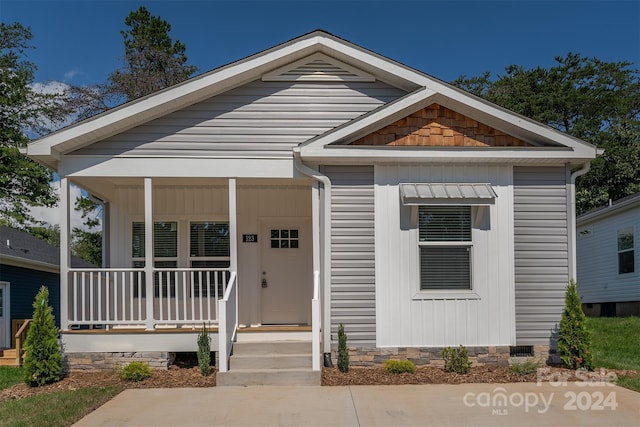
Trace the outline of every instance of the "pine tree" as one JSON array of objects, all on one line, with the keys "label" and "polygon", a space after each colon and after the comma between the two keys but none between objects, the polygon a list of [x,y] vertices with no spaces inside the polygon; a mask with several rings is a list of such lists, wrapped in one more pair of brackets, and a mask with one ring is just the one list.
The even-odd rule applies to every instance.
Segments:
[{"label": "pine tree", "polygon": [[585,369],[592,370],[591,335],[586,324],[586,317],[582,309],[580,298],[577,291],[577,286],[575,281],[571,280],[565,295],[565,307],[561,318],[558,339],[558,350],[562,361],[565,367],[572,369]]},{"label": "pine tree", "polygon": [[347,344],[347,337],[344,329],[344,325],[340,323],[338,330],[338,359],[337,364],[340,371],[345,373],[349,371],[349,352]]},{"label": "pine tree", "polygon": [[202,329],[198,335],[197,342],[198,349],[197,353],[197,357],[200,370],[203,376],[208,376],[210,373],[210,345],[211,339],[207,330],[204,323]]},{"label": "pine tree", "polygon": [[34,309],[33,318],[27,336],[25,347],[24,379],[28,386],[39,386],[58,381],[62,378],[62,360],[58,338],[58,330],[54,323],[53,310],[49,303],[49,293],[46,287],[42,286],[36,296],[33,305]]}]

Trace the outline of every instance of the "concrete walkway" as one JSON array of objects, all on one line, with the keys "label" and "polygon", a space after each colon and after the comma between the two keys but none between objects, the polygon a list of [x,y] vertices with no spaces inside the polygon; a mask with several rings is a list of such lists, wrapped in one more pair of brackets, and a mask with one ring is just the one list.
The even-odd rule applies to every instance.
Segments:
[{"label": "concrete walkway", "polygon": [[266,386],[175,389],[148,389],[126,390],[76,424],[77,427],[92,426],[322,426],[528,426],[536,427],[559,426],[595,426],[640,427],[640,394],[617,386],[608,385],[590,386],[583,383],[569,383],[565,385],[527,383],[507,384],[422,385],[391,386],[309,387]]}]

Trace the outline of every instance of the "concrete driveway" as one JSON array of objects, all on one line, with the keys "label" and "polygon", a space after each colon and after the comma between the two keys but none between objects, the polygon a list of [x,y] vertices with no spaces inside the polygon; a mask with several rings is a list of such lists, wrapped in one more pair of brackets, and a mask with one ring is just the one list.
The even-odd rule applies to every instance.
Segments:
[{"label": "concrete driveway", "polygon": [[271,386],[197,388],[185,389],[148,389],[126,390],[74,425],[77,426],[324,426],[530,426],[535,427],[558,426],[595,426],[640,427],[640,394],[617,386],[609,385],[592,386],[582,383],[555,384],[547,383],[511,383],[504,384],[424,385],[327,387],[293,387]]}]

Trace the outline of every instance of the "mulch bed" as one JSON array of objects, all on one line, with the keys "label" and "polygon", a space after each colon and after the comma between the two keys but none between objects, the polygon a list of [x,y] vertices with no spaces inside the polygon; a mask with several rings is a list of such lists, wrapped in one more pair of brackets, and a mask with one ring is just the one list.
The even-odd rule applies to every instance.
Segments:
[{"label": "mulch bed", "polygon": [[[415,373],[389,374],[381,367],[350,367],[349,373],[342,373],[336,368],[324,368],[322,374],[322,386],[374,385],[439,384],[493,383],[536,382],[538,377],[536,373],[524,375],[512,373],[509,367],[473,367],[469,373],[462,375],[446,372],[440,367],[418,367]],[[216,385],[215,370],[209,377],[203,377],[198,367],[187,364],[171,365],[168,370],[154,370],[151,378],[138,382],[122,381],[115,372],[94,371],[90,372],[73,371],[59,382],[41,387],[30,387],[21,383],[0,391],[0,401],[20,399],[38,394],[78,389],[86,387],[101,387],[114,386],[122,389],[135,388],[175,388],[212,387]],[[564,368],[550,367],[550,375],[562,376],[568,381],[580,381],[575,372]],[[607,373],[615,372],[618,376],[638,374],[636,371],[624,371],[606,370]]]}]

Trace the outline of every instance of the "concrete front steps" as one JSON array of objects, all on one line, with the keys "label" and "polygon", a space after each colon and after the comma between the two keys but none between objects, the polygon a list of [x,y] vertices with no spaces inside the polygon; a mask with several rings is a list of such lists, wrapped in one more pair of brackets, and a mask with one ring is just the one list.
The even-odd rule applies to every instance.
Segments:
[{"label": "concrete front steps", "polygon": [[312,371],[311,342],[307,341],[268,341],[258,342],[236,342],[233,346],[233,354],[230,359],[229,372],[217,372],[216,386],[280,385],[320,385],[321,373]]},{"label": "concrete front steps", "polygon": [[3,350],[0,350],[0,366],[19,366],[16,360],[16,349],[7,349]]}]

